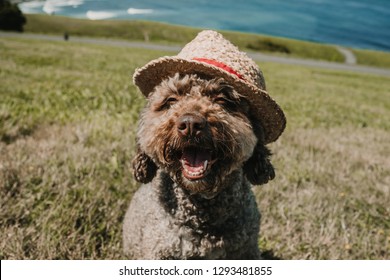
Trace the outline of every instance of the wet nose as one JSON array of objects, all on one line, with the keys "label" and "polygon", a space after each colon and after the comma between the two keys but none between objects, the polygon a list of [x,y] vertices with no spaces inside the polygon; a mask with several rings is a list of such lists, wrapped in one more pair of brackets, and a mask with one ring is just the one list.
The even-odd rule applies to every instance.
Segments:
[{"label": "wet nose", "polygon": [[183,136],[199,136],[202,132],[206,126],[206,120],[204,117],[192,114],[185,114],[178,118],[177,123],[176,122],[178,132]]}]

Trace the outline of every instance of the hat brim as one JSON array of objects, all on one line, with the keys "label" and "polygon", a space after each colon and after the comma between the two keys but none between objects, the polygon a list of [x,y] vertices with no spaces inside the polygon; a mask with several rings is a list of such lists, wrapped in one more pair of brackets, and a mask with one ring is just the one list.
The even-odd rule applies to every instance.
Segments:
[{"label": "hat brim", "polygon": [[165,79],[174,76],[175,73],[204,75],[210,77],[222,77],[240,94],[248,99],[253,116],[260,122],[264,130],[265,138],[264,140],[266,144],[276,141],[286,127],[286,120],[283,112],[279,106],[268,94],[264,89],[258,88],[241,79],[235,75],[215,66],[200,61],[183,59],[175,56],[169,57],[162,57],[148,63],[144,66],[136,70],[133,77],[134,84],[138,86],[141,92],[147,97],[153,89]]}]

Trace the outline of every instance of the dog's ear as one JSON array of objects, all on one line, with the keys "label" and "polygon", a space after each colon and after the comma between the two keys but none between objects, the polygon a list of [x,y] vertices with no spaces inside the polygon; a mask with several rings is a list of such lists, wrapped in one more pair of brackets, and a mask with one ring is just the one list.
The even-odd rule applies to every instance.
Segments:
[{"label": "dog's ear", "polygon": [[141,183],[149,183],[155,177],[157,170],[157,166],[149,156],[144,152],[139,149],[138,150],[138,151],[132,162],[133,172],[133,174],[136,180]]},{"label": "dog's ear", "polygon": [[261,143],[258,143],[255,148],[251,157],[245,162],[243,167],[244,173],[251,184],[255,185],[259,185],[267,183],[270,180],[274,179],[275,175],[274,169],[270,161],[271,154],[270,150]]}]

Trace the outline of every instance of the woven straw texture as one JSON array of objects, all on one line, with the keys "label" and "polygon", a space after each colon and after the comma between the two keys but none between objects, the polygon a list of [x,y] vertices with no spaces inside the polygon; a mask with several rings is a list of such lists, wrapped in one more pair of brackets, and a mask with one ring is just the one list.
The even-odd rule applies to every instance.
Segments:
[{"label": "woven straw texture", "polygon": [[[213,77],[222,77],[235,88],[237,92],[244,96],[249,100],[253,116],[261,123],[265,133],[265,143],[267,144],[277,140],[283,131],[286,125],[286,120],[283,111],[279,106],[269,95],[266,90],[265,80],[261,71],[255,62],[244,53],[218,33],[210,30],[206,30],[199,33],[196,38],[185,46],[177,56],[168,56],[159,58],[148,63],[141,68],[136,69],[133,78],[135,85],[137,85],[143,94],[147,97],[154,88],[165,79],[172,76],[176,73],[187,74],[198,74],[202,76]],[[214,65],[202,60],[215,62]],[[227,67],[220,67],[222,65]]]}]

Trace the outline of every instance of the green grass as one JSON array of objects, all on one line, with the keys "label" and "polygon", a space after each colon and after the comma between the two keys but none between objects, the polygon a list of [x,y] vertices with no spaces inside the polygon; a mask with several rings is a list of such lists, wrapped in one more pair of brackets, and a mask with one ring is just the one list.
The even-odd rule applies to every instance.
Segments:
[{"label": "green grass", "polygon": [[367,50],[362,50],[354,49],[352,50],[357,59],[357,63],[360,64],[379,67],[385,68],[389,68],[390,66],[390,56],[388,52]]},{"label": "green grass", "polygon": [[[176,44],[183,45],[192,40],[201,29],[155,22],[143,21],[107,20],[95,21],[58,16],[40,15],[28,14],[27,16],[27,23],[25,27],[25,32],[52,34],[62,34],[67,31],[70,35],[83,36],[100,37],[139,41],[144,41],[168,44]],[[336,49],[334,46],[285,38],[238,32],[228,31],[222,31],[223,35],[243,50],[252,51],[258,51],[283,56],[322,60],[336,62],[343,62],[344,58]],[[378,51],[352,49],[357,58],[359,64],[386,68],[390,68],[390,53]]]},{"label": "green grass", "polygon": [[[0,259],[121,259],[121,231],[123,216],[137,186],[131,174],[130,162],[135,150],[135,133],[138,114],[145,101],[130,81],[135,68],[166,53],[136,49],[78,44],[71,42],[41,42],[34,40],[0,39]],[[260,248],[281,259],[389,259],[390,245],[390,162],[388,158],[390,151],[390,79],[386,77],[270,63],[264,63],[261,67],[265,75],[269,91],[285,111],[288,122],[286,131],[277,142],[270,145],[277,177],[267,185],[255,188],[262,217]]]},{"label": "green grass", "polygon": [[[170,44],[178,44],[183,45],[192,40],[201,29],[186,27],[155,22],[141,21],[110,20],[96,21],[63,17],[59,16],[37,15],[27,15],[27,24],[25,27],[25,32],[32,32],[54,34],[62,34],[66,31],[71,35],[112,38],[121,39],[143,41],[147,41]],[[289,39],[236,32],[222,31],[224,35],[242,49],[290,56],[341,62],[343,61],[343,56],[332,46],[295,40]]]}]

